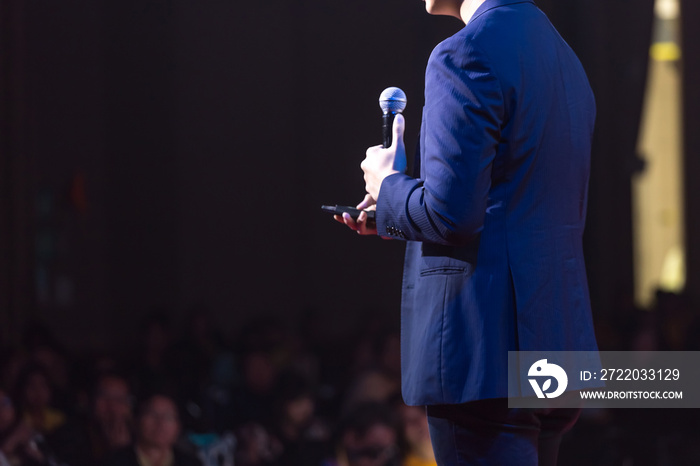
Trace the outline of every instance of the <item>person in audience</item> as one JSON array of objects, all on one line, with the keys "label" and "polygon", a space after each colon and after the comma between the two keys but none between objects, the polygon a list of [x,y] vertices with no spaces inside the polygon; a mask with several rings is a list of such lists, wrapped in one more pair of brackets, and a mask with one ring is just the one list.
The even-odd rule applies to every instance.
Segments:
[{"label": "person in audience", "polygon": [[154,394],[146,399],[141,406],[137,420],[137,433],[135,443],[128,447],[121,449],[109,456],[104,466],[203,466],[198,458],[185,453],[175,447],[181,432],[181,428],[177,406],[173,398],[164,394]]},{"label": "person in audience", "polygon": [[101,377],[96,387],[93,404],[93,421],[99,433],[99,450],[105,451],[129,445],[132,440],[132,430],[133,426],[132,415],[132,397],[127,381],[122,377],[115,375],[106,375]]},{"label": "person in audience", "polygon": [[222,349],[222,339],[206,308],[199,307],[191,310],[189,314],[182,338],[173,345],[173,357],[176,364],[175,370],[173,372],[174,382],[178,391],[179,399],[190,402],[199,400],[203,391],[210,381],[213,363]]},{"label": "person in audience", "polygon": [[315,416],[316,402],[310,385],[304,377],[294,372],[289,372],[281,376],[276,388],[273,402],[272,417],[268,422],[253,422],[241,430],[239,457],[240,463],[249,465],[258,464],[274,464],[278,466],[317,465],[324,456],[329,433],[324,423]]},{"label": "person in audience", "polygon": [[166,313],[154,312],[147,315],[141,325],[140,339],[135,346],[136,351],[133,357],[132,366],[137,384],[136,390],[145,393],[149,393],[163,386],[172,382],[179,363],[174,357],[172,343],[173,338],[169,320]]},{"label": "person in audience", "polygon": [[33,430],[45,435],[53,432],[65,423],[66,417],[64,413],[52,406],[53,388],[48,374],[42,365],[34,364],[28,364],[20,373],[17,383],[15,399],[19,401],[19,405],[22,417]]},{"label": "person in audience", "polygon": [[70,390],[69,371],[67,357],[65,351],[48,328],[37,323],[28,326],[23,337],[24,348],[27,352],[28,361],[43,368],[51,383],[52,393],[52,405],[66,414],[72,403]]},{"label": "person in audience", "polygon": [[232,424],[239,426],[254,421],[266,420],[270,419],[273,393],[279,374],[278,368],[267,350],[254,348],[245,352],[241,359],[241,366],[242,385],[233,391],[233,415]]},{"label": "person in audience", "polygon": [[127,379],[115,373],[107,373],[99,376],[92,391],[90,412],[87,417],[81,420],[67,423],[65,427],[59,429],[51,436],[49,440],[58,458],[71,466],[88,466],[99,464],[106,456],[119,449],[131,445],[133,437],[132,395]]},{"label": "person in audience", "polygon": [[429,434],[429,427],[425,408],[421,406],[408,406],[401,401],[397,404],[402,423],[404,437],[406,440],[407,446],[402,464],[402,466],[437,466]]},{"label": "person in audience", "polygon": [[400,337],[398,331],[393,329],[384,329],[375,336],[371,349],[371,359],[373,363],[362,370],[351,382],[344,401],[343,412],[347,412],[355,406],[367,402],[388,402],[400,395]]},{"label": "person in audience", "polygon": [[44,455],[39,448],[42,440],[38,433],[31,427],[28,421],[19,419],[13,402],[6,390],[0,389],[0,466],[37,466],[46,464]]},{"label": "person in audience", "polygon": [[237,466],[267,466],[276,465],[276,463],[283,453],[283,447],[279,440],[270,434],[268,430],[259,422],[250,421],[239,427],[236,431],[237,442],[236,463]]},{"label": "person in audience", "polygon": [[369,402],[358,406],[341,422],[338,434],[338,439],[335,457],[322,462],[322,466],[397,466],[401,464],[401,447],[402,440],[399,423],[395,414],[386,404],[373,402]]}]

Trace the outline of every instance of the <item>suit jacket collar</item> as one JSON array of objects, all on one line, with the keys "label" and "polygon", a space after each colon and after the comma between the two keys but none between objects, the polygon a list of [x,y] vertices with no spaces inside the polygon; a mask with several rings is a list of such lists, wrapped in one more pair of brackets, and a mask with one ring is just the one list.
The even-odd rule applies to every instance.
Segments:
[{"label": "suit jacket collar", "polygon": [[525,3],[535,3],[531,0],[486,0],[479,7],[473,15],[469,21],[472,21],[487,11],[499,7],[512,4]]}]

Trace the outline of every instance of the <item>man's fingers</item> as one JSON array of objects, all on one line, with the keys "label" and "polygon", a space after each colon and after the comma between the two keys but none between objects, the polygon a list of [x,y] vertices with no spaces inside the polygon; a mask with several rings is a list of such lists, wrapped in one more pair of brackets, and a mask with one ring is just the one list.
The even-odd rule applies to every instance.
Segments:
[{"label": "man's fingers", "polygon": [[347,212],[344,212],[342,218],[343,216],[344,223],[350,228],[356,231],[360,228],[359,226],[352,218]]},{"label": "man's fingers", "polygon": [[367,194],[362,202],[356,207],[362,211],[355,220],[352,218],[349,213],[345,212],[341,215],[337,214],[333,216],[334,220],[345,225],[349,228],[361,235],[376,235],[377,233],[375,226],[370,227],[367,223],[369,218],[368,213],[364,209],[374,206],[376,203],[371,195]]},{"label": "man's fingers", "polygon": [[364,199],[356,206],[356,208],[362,210],[372,206],[376,204],[376,202],[370,194],[366,194]]},{"label": "man's fingers", "polygon": [[393,133],[392,149],[394,150],[395,155],[393,169],[401,173],[404,173],[407,167],[404,142],[405,120],[402,114],[397,114],[394,120],[392,129]]},{"label": "man's fingers", "polygon": [[403,139],[405,128],[405,120],[402,114],[399,113],[395,116],[393,124],[392,129],[393,134],[392,147],[395,147],[399,144],[403,144]]},{"label": "man's fingers", "polygon": [[340,215],[334,215],[334,219],[338,222],[346,225],[352,229],[357,231],[357,226],[353,219],[346,213],[345,212],[342,216]]}]

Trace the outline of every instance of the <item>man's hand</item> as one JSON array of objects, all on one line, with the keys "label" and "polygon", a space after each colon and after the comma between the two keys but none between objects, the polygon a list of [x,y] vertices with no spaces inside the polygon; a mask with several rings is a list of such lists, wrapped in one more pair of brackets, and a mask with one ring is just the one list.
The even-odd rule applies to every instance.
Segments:
[{"label": "man's hand", "polygon": [[373,200],[378,199],[381,184],[385,177],[395,173],[403,173],[407,167],[405,147],[403,138],[405,126],[405,121],[403,115],[397,114],[394,120],[393,127],[393,138],[391,147],[385,149],[382,145],[371,147],[367,150],[365,160],[361,163],[361,167],[364,172],[364,177],[366,185],[366,191]]},{"label": "man's hand", "polygon": [[[368,227],[367,224],[367,215],[365,212],[361,212],[356,221],[347,213],[345,213],[341,216],[335,214],[334,219],[339,222],[347,225],[347,226],[361,235],[376,235],[377,231],[376,226]],[[357,205],[356,208],[362,210],[374,210],[376,207],[376,202],[368,193],[362,202]]]},{"label": "man's hand", "polygon": [[[394,120],[392,131],[393,131],[392,146],[388,148],[381,146],[370,147],[367,151],[365,160],[361,163],[361,167],[364,172],[367,193],[363,201],[355,207],[361,210],[375,210],[381,184],[385,177],[395,173],[400,173],[406,170],[406,158],[405,147],[403,138],[405,126],[405,120],[401,114],[397,114]],[[377,226],[367,227],[367,213],[361,212],[356,221],[346,212],[342,216],[334,215],[335,220],[346,225],[353,230],[362,235],[377,235]]]}]

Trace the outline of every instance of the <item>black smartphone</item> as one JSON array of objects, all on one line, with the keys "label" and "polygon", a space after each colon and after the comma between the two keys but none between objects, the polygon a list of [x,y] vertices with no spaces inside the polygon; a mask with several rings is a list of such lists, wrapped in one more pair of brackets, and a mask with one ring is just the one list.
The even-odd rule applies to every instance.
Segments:
[{"label": "black smartphone", "polygon": [[[323,211],[336,215],[342,216],[343,213],[348,213],[355,221],[362,211],[353,207],[347,206],[339,206],[337,205],[333,206],[323,205],[321,207]],[[365,211],[367,214],[367,225],[370,226],[375,223],[375,211]]]}]

